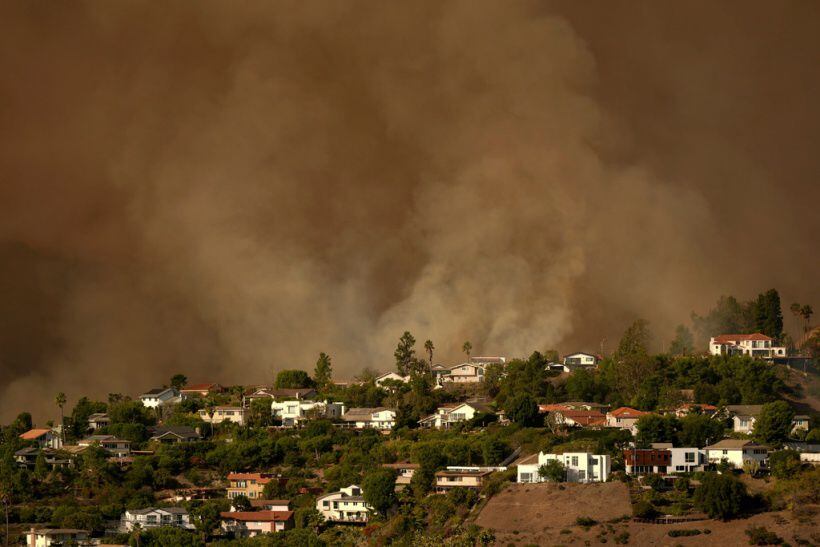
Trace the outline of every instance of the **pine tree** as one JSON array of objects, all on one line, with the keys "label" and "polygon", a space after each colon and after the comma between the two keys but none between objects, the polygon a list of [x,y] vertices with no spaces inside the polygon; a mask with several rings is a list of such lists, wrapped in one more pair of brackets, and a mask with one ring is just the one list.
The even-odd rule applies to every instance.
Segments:
[{"label": "pine tree", "polygon": [[325,388],[332,382],[332,368],[330,356],[322,352],[317,360],[314,372],[314,381],[318,388]]},{"label": "pine tree", "polygon": [[416,340],[409,331],[405,331],[403,335],[400,338],[397,348],[394,353],[398,373],[404,376],[410,373],[413,367],[413,363],[415,359],[415,350],[414,348]]}]

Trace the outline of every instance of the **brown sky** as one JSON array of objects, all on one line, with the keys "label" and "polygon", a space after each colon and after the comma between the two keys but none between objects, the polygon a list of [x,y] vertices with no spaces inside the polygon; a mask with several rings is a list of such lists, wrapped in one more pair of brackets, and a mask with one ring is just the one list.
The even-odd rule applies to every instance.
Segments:
[{"label": "brown sky", "polygon": [[465,338],[481,353],[523,355],[535,349],[597,349],[604,337],[610,350],[625,326],[638,316],[650,319],[660,344],[694,310],[703,311],[722,293],[747,298],[775,286],[787,304],[796,299],[817,304],[818,232],[820,3],[812,2],[462,2],[78,2],[12,1],[0,7],[0,420],[31,409],[41,421],[53,415],[53,393],[102,397],[115,390],[135,395],[182,371],[193,381],[262,382],[285,367],[311,368],[319,351],[331,353],[338,376],[348,377],[366,366],[388,370],[397,338],[406,329],[437,344],[437,360],[456,360]]}]

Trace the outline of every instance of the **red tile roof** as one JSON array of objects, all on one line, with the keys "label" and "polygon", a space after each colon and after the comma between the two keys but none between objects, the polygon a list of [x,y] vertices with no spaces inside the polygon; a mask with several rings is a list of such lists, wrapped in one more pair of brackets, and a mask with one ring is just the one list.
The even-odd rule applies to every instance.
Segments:
[{"label": "red tile roof", "polygon": [[560,411],[560,413],[565,419],[568,418],[581,425],[593,425],[605,423],[606,418],[603,414],[597,411],[573,410],[568,410],[564,411]]},{"label": "red tile roof", "polygon": [[181,392],[192,391],[209,391],[215,389],[221,388],[220,384],[212,383],[200,383],[198,384],[189,384],[185,386],[180,389]]},{"label": "red tile roof", "polygon": [[567,411],[572,410],[567,406],[559,404],[540,404],[539,407],[539,412],[544,413],[558,411]]},{"label": "red tile roof", "polygon": [[261,473],[230,473],[226,476],[228,480],[255,480],[261,483],[269,482],[272,478],[271,474]]},{"label": "red tile roof", "polygon": [[293,511],[251,511],[247,512],[221,512],[220,515],[223,519],[235,520],[249,522],[283,522],[291,519],[293,515]]},{"label": "red tile roof", "polygon": [[32,429],[18,436],[22,439],[27,440],[35,440],[51,432],[51,429]]},{"label": "red tile roof", "polygon": [[611,415],[620,418],[637,418],[641,416],[649,414],[649,412],[645,412],[641,411],[628,407],[621,407],[610,412]]},{"label": "red tile roof", "polygon": [[751,334],[726,334],[713,337],[716,344],[717,343],[724,344],[724,343],[744,341],[773,341],[773,338],[767,336],[761,333],[755,333]]}]

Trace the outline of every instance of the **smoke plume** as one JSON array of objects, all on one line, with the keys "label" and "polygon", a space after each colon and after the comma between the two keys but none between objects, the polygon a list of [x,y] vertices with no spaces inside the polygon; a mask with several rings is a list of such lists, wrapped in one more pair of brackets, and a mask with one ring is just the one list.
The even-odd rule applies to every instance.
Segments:
[{"label": "smoke plume", "polygon": [[456,360],[465,339],[480,353],[520,356],[537,349],[611,350],[620,332],[638,315],[650,320],[659,340],[722,293],[746,297],[775,285],[787,301],[817,297],[818,160],[818,3],[735,4],[479,2],[439,2],[4,2],[0,14],[0,419],[30,409],[41,421],[55,415],[54,392],[103,397],[110,392],[140,393],[183,371],[191,381],[266,382],[281,368],[311,368],[320,350],[332,354],[336,378],[349,378],[366,366],[389,370],[397,338],[406,330],[436,343],[436,361]]}]

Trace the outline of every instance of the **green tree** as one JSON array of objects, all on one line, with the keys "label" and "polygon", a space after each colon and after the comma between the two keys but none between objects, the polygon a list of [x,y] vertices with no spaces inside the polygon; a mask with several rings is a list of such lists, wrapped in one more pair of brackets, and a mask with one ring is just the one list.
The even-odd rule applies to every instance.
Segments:
[{"label": "green tree", "polygon": [[775,289],[771,289],[759,295],[755,307],[755,317],[756,327],[758,331],[777,340],[781,339],[783,332],[783,320],[779,292]]},{"label": "green tree", "polygon": [[395,470],[387,468],[379,467],[367,473],[362,482],[363,496],[368,505],[375,509],[379,514],[386,515],[388,511],[396,502],[395,488],[396,474]]},{"label": "green tree", "polygon": [[690,413],[681,419],[681,426],[678,435],[679,445],[684,446],[698,447],[701,448],[717,442],[724,437],[725,426],[722,422],[704,414]]},{"label": "green tree", "polygon": [[424,346],[426,353],[427,351],[429,365],[430,363],[431,367],[433,363],[433,353],[435,348],[434,347],[432,340],[427,340],[425,341]]},{"label": "green tree", "polygon": [[794,413],[793,409],[784,401],[776,401],[776,402],[764,404],[760,413],[756,418],[753,432],[755,437],[759,442],[778,446],[789,438],[791,432]]},{"label": "green tree", "polygon": [[689,328],[684,325],[678,325],[676,329],[676,335],[670,345],[670,349],[669,353],[673,355],[690,355],[694,350],[694,339],[692,333]]},{"label": "green tree", "polygon": [[730,474],[706,473],[701,480],[701,484],[694,491],[694,501],[697,507],[712,518],[727,520],[740,514],[746,495],[746,486]]},{"label": "green tree", "polygon": [[539,414],[538,407],[534,399],[528,393],[522,393],[507,400],[504,407],[508,418],[514,422],[526,426],[534,426],[539,425]]},{"label": "green tree", "polygon": [[88,418],[92,413],[105,412],[107,408],[106,404],[102,402],[95,402],[86,397],[81,397],[77,402],[72,411],[70,420],[71,424],[72,436],[79,438],[85,435],[88,430]]},{"label": "green tree", "polygon": [[639,418],[636,424],[638,431],[636,438],[638,444],[645,447],[657,442],[674,442],[677,432],[680,427],[680,421],[673,415],[668,415],[648,414]]},{"label": "green tree", "polygon": [[332,368],[330,356],[323,352],[321,352],[315,366],[313,379],[316,386],[321,389],[326,389],[332,382]]},{"label": "green tree", "polygon": [[205,545],[203,541],[190,532],[174,526],[163,526],[142,530],[137,530],[129,539],[129,545],[132,547],[164,547],[168,546],[181,547],[202,547]]},{"label": "green tree", "polygon": [[509,453],[509,449],[508,445],[497,437],[488,437],[482,442],[482,456],[485,465],[491,466],[500,464]]},{"label": "green tree", "polygon": [[240,494],[232,499],[232,504],[236,511],[248,511],[252,510],[251,501],[244,495]]},{"label": "green tree", "polygon": [[653,359],[649,356],[648,347],[651,339],[651,335],[648,326],[648,322],[642,319],[636,319],[625,332],[620,341],[614,356],[614,379],[617,387],[625,400],[629,401],[637,394],[642,383],[653,371]]},{"label": "green tree", "polygon": [[416,341],[415,339],[409,331],[405,331],[401,337],[394,353],[395,360],[398,373],[405,376],[411,372],[415,358],[415,350],[414,348]]},{"label": "green tree", "polygon": [[202,539],[205,540],[212,535],[215,530],[220,526],[221,522],[220,512],[228,509],[224,500],[220,501],[207,501],[192,510],[191,513],[195,527],[202,535]]},{"label": "green tree", "polygon": [[770,453],[769,458],[768,465],[772,475],[779,479],[789,479],[796,475],[801,469],[800,453],[793,450],[781,450]]},{"label": "green tree", "polygon": [[462,347],[462,350],[466,355],[469,361],[473,347],[470,341],[465,341]]},{"label": "green tree", "polygon": [[291,389],[312,387],[313,382],[307,372],[300,370],[282,370],[277,375],[275,381],[275,389]]},{"label": "green tree", "polygon": [[538,467],[538,475],[543,479],[550,482],[564,482],[566,479],[566,471],[565,467],[561,461],[557,459],[553,459]]},{"label": "green tree", "polygon": [[187,384],[188,380],[186,376],[182,374],[176,374],[170,378],[170,385],[177,390],[181,390]]},{"label": "green tree", "polygon": [[47,477],[49,471],[48,467],[43,450],[40,450],[35,461],[34,474],[36,478],[42,481]]},{"label": "green tree", "polygon": [[55,396],[55,401],[56,405],[60,408],[60,431],[63,442],[65,441],[65,430],[64,423],[65,425],[64,412],[64,407],[67,401],[66,395],[62,392],[60,392]]}]

